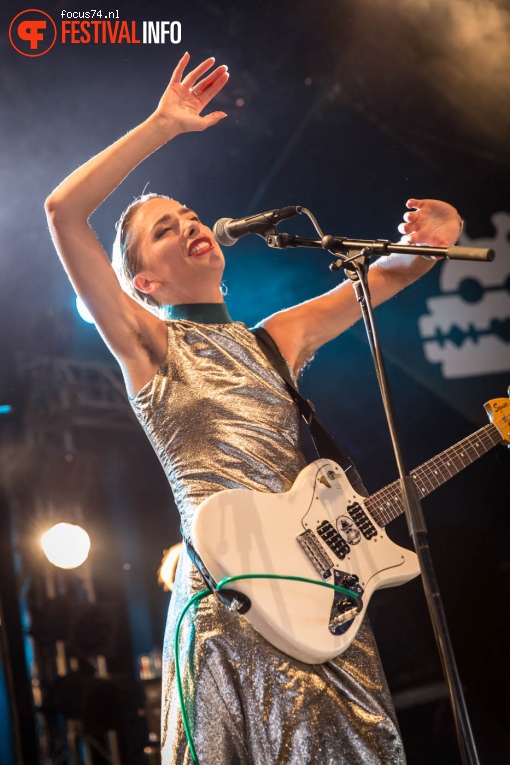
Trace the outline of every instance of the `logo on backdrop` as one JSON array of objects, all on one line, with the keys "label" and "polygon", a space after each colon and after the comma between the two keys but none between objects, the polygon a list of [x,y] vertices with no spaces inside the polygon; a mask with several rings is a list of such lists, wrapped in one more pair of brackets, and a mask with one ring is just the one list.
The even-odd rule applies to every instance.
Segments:
[{"label": "logo on backdrop", "polygon": [[9,30],[9,38],[12,45],[20,54],[30,57],[37,57],[45,54],[54,46],[57,36],[57,28],[55,23],[51,17],[43,11],[35,9],[30,9],[21,12],[15,16],[10,25]]},{"label": "logo on backdrop", "polygon": [[443,378],[461,378],[502,373],[510,370],[510,214],[506,212],[497,212],[490,218],[497,232],[493,239],[471,239],[464,234],[459,243],[464,246],[491,248],[495,250],[496,258],[492,263],[480,263],[465,261],[446,261],[441,265],[440,280],[441,295],[426,299],[427,313],[419,318],[419,330],[423,343],[425,358],[431,363],[440,364]]}]

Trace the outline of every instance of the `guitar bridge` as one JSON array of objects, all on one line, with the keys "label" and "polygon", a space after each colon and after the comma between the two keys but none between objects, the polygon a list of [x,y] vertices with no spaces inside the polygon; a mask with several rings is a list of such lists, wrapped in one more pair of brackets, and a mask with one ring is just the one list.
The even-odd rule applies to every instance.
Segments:
[{"label": "guitar bridge", "polygon": [[322,579],[326,580],[331,577],[331,570],[334,565],[329,556],[325,553],[311,530],[307,530],[302,534],[297,537],[297,541],[303,550],[305,554]]}]

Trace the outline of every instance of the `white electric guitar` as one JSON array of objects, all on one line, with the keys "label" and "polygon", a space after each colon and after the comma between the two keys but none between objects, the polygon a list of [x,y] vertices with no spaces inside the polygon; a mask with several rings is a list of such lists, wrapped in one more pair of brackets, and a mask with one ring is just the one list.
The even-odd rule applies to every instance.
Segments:
[{"label": "white electric guitar", "polygon": [[[260,634],[276,647],[296,659],[312,664],[325,662],[346,650],[356,635],[373,592],[377,589],[404,583],[420,574],[417,554],[392,543],[383,527],[404,512],[399,482],[394,482],[367,498],[358,495],[351,486],[343,470],[333,461],[320,459],[302,469],[289,493],[277,494],[239,489],[228,490],[215,494],[201,504],[194,519],[193,535],[196,551],[215,583],[227,577],[245,574],[271,574],[300,577],[341,586],[345,592],[298,581],[270,579],[247,579],[229,585],[242,596],[234,601],[233,608],[241,611]],[[492,422],[411,472],[419,494],[424,497],[499,443],[510,444],[510,401],[501,397],[484,405]]]}]

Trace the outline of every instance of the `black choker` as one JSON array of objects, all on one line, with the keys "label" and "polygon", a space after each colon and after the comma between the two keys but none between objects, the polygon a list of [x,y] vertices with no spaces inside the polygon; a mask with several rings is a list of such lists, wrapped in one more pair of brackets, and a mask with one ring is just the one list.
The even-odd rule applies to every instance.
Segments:
[{"label": "black choker", "polygon": [[182,319],[205,324],[224,324],[233,322],[229,314],[226,304],[224,303],[204,303],[180,304],[166,307],[166,319]]}]

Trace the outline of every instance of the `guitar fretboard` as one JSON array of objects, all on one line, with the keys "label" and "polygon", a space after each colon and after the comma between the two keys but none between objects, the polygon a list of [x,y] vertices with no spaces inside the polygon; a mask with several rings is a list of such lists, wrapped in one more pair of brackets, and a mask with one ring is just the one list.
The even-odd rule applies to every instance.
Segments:
[{"label": "guitar fretboard", "polygon": [[[417,468],[411,471],[411,475],[421,497],[425,497],[452,477],[471,464],[503,440],[498,428],[494,424],[489,424],[474,433]],[[400,481],[395,481],[372,495],[365,501],[365,505],[379,526],[383,527],[403,513],[404,509],[400,488]]]}]

